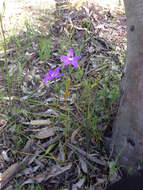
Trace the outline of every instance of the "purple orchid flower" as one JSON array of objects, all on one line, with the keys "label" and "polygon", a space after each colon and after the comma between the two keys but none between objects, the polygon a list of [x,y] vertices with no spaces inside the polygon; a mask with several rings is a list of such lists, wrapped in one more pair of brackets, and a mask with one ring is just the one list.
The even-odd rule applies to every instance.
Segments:
[{"label": "purple orchid flower", "polygon": [[74,58],[74,50],[72,49],[70,49],[67,56],[60,56],[60,58],[63,62],[63,67],[67,66],[67,65],[71,64],[75,67],[77,68],[78,66],[78,62],[77,62],[80,58],[80,56],[75,56]]},{"label": "purple orchid flower", "polygon": [[54,70],[50,69],[48,73],[49,74],[45,74],[43,75],[44,79],[43,82],[45,83],[49,80],[53,79],[57,77],[60,77],[65,74],[59,74],[60,68],[61,67],[58,67]]}]

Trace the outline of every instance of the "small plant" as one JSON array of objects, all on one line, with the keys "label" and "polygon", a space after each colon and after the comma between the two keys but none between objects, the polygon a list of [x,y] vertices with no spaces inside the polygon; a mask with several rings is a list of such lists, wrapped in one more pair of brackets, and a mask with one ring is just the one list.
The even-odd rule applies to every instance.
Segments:
[{"label": "small plant", "polygon": [[[60,56],[61,60],[63,61],[63,65],[61,66],[65,67],[69,65],[70,64],[74,66],[76,69],[78,66],[77,60],[81,59],[80,58],[80,56],[75,56],[74,58],[74,50],[72,49],[70,49],[68,55],[66,56]],[[45,83],[49,80],[51,80],[55,78],[63,76],[65,74],[59,74],[60,68],[61,67],[58,67],[54,70],[50,69],[48,73],[49,74],[44,74],[43,76],[44,78],[43,83]],[[67,109],[68,110],[67,96],[68,98],[70,94],[69,91],[71,81],[70,78],[67,78],[66,83],[66,92],[64,94],[64,99],[65,105]],[[65,139],[66,143],[69,135],[70,121],[69,123],[70,119],[70,115],[69,111],[67,111],[67,117],[65,121],[66,130],[65,131]]]},{"label": "small plant", "polygon": [[50,46],[51,44],[51,39],[45,40],[46,39],[41,39],[40,42],[40,49],[39,53],[40,57],[40,60],[46,60],[46,62],[49,58],[51,54]]},{"label": "small plant", "polygon": [[123,147],[120,151],[119,153],[116,157],[110,169],[109,174],[109,180],[117,170],[117,163],[119,159],[119,158],[125,149],[125,147]]}]

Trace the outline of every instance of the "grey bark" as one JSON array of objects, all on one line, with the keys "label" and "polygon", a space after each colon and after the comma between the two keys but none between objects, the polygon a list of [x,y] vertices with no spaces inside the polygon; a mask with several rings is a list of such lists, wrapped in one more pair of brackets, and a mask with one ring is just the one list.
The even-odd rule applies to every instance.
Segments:
[{"label": "grey bark", "polygon": [[127,18],[127,47],[126,62],[124,74],[121,83],[121,87],[120,102],[118,111],[113,127],[113,131],[112,142],[110,147],[113,152],[114,157],[120,154],[119,160],[119,164],[132,169],[136,169],[138,165],[143,161],[143,0],[124,0],[126,16]]}]

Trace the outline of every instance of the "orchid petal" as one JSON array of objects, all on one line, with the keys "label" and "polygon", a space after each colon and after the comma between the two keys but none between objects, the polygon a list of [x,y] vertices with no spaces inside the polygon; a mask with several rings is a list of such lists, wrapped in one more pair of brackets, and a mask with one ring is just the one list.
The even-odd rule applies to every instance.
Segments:
[{"label": "orchid petal", "polygon": [[71,48],[68,53],[68,57],[73,57],[74,55],[74,50]]},{"label": "orchid petal", "polygon": [[69,59],[68,56],[60,56],[60,59],[64,61],[67,61]]},{"label": "orchid petal", "polygon": [[71,63],[74,67],[78,67],[78,63],[74,61]]},{"label": "orchid petal", "polygon": [[49,70],[48,74],[51,75],[52,75],[53,71],[54,70],[50,69]]},{"label": "orchid petal", "polygon": [[48,73],[48,74],[43,75],[44,77],[43,82],[45,83],[49,80],[56,78],[54,77],[59,77],[65,74],[59,74],[60,68],[61,67],[58,67],[54,70],[50,69]]},{"label": "orchid petal", "polygon": [[53,72],[53,76],[57,75],[59,73],[60,67],[57,67]]},{"label": "orchid petal", "polygon": [[43,81],[45,83],[49,80],[50,80],[54,77],[50,76],[52,75],[46,74]]},{"label": "orchid petal", "polygon": [[78,56],[76,56],[72,58],[74,59],[72,60],[76,61],[80,59],[82,57]]},{"label": "orchid petal", "polygon": [[63,65],[63,67],[67,66],[69,63],[70,65],[69,60],[68,62],[64,62]]}]

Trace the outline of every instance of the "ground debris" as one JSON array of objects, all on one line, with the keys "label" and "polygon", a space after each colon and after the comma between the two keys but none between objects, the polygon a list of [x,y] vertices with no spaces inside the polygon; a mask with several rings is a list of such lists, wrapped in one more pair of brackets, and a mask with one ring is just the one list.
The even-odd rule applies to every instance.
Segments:
[{"label": "ground debris", "polygon": [[[67,190],[76,190],[81,189],[85,190],[102,189],[106,186],[109,170],[113,169],[108,161],[108,157],[104,149],[104,141],[103,135],[111,132],[111,124],[116,112],[116,102],[119,84],[119,80],[122,74],[122,64],[121,59],[126,48],[125,41],[126,31],[126,20],[125,15],[120,13],[114,14],[107,9],[103,9],[87,0],[80,1],[76,0],[47,1],[43,0],[31,1],[7,0],[6,11],[11,4],[13,8],[6,12],[3,18],[7,47],[6,52],[2,51],[3,47],[0,45],[0,63],[2,66],[0,70],[0,158],[1,189],[27,189],[58,190],[62,189]],[[75,68],[65,68],[66,71],[73,74],[70,76],[64,75],[65,82],[61,84],[61,78],[49,81],[45,84],[43,81],[43,77],[49,70],[61,65],[60,56],[67,54],[68,48],[72,47],[75,51],[75,56],[80,54],[80,71],[76,72]],[[5,56],[7,56],[8,64],[8,68],[10,72],[11,99],[8,94],[8,80],[5,63]],[[11,114],[9,110],[10,99],[12,104]],[[120,175],[116,172],[116,177]],[[9,28],[13,25],[13,29]]]}]

